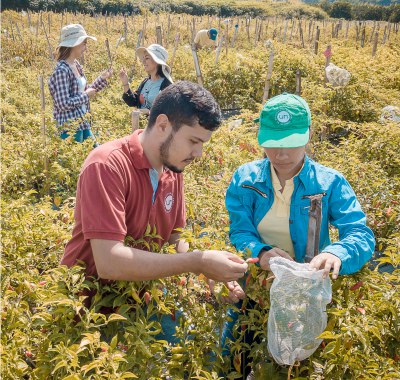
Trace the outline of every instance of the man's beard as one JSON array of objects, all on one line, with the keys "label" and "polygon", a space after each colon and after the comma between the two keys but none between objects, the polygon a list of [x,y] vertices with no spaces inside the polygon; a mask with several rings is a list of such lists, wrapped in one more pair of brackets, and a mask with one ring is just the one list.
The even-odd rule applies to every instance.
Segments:
[{"label": "man's beard", "polygon": [[180,169],[173,165],[169,162],[169,150],[174,138],[173,136],[173,132],[172,131],[166,140],[166,141],[161,144],[160,149],[160,157],[163,164],[163,166],[167,167],[170,170],[176,173],[182,173],[184,169]]}]

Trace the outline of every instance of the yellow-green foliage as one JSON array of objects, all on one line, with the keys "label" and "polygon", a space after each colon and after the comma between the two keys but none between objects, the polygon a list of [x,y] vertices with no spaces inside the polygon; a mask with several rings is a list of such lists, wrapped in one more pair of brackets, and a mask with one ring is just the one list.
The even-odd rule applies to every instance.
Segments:
[{"label": "yellow-green foliage", "polygon": [[[26,14],[2,12],[2,160],[1,164],[2,194],[2,379],[159,379],[167,376],[203,379],[240,378],[240,365],[229,371],[227,360],[223,360],[218,342],[227,307],[218,303],[203,280],[190,275],[149,282],[104,284],[85,281],[82,270],[58,267],[59,261],[72,230],[75,189],[81,165],[92,148],[91,143],[77,144],[59,139],[51,113],[52,105],[46,82],[54,67],[41,23],[37,24],[41,17],[49,35],[52,50],[56,47],[61,23],[81,22],[89,34],[97,36],[98,42],[89,42],[84,67],[88,80],[94,79],[109,64],[104,42],[108,37],[113,57],[114,76],[109,87],[96,96],[91,103],[95,134],[101,143],[129,134],[131,129],[130,110],[121,99],[122,87],[118,79],[118,71],[124,65],[133,76],[132,87],[136,88],[145,74],[134,54],[138,33],[143,24],[143,16],[128,17],[128,40],[117,43],[123,32],[123,17],[93,18],[79,14],[30,14],[31,29]],[[229,220],[224,205],[224,195],[232,174],[239,165],[263,156],[256,140],[257,128],[252,122],[260,109],[271,47],[267,40],[273,40],[275,58],[269,95],[296,91],[295,72],[300,68],[302,75],[302,94],[309,103],[313,114],[313,132],[311,154],[319,161],[344,173],[356,191],[376,236],[382,264],[399,265],[400,241],[400,158],[400,123],[379,121],[382,107],[389,105],[400,106],[400,36],[393,30],[383,46],[380,42],[375,58],[371,57],[372,48],[368,37],[365,48],[361,48],[352,24],[345,40],[345,22],[338,38],[331,38],[331,23],[318,22],[321,32],[319,52],[315,56],[313,40],[308,34],[309,21],[302,20],[305,48],[301,48],[297,27],[291,34],[293,24],[290,20],[284,43],[284,20],[272,18],[264,21],[260,41],[254,41],[255,19],[251,21],[248,39],[244,19],[235,19],[240,25],[235,47],[222,48],[219,61],[215,64],[215,52],[201,51],[199,57],[205,87],[213,93],[222,108],[241,108],[242,125],[233,129],[227,119],[204,148],[203,158],[185,170],[188,227],[182,232],[192,249],[231,249],[228,237]],[[366,268],[356,275],[343,277],[334,283],[333,300],[328,309],[329,323],[324,336],[325,342],[312,357],[293,370],[291,377],[317,379],[399,379],[400,327],[399,270],[384,274]],[[255,307],[238,320],[240,335],[250,328],[262,337],[262,343],[250,347],[239,341],[232,344],[231,349],[237,365],[242,350],[249,350],[256,363],[254,367],[260,379],[287,377],[287,370],[266,363],[266,323],[268,316],[268,290],[264,285],[265,273],[254,267],[250,272],[246,290]],[[156,41],[155,25],[163,25],[164,43],[172,56],[174,36],[179,32],[180,40],[173,66],[173,79],[197,80],[190,48],[192,17],[173,14],[170,32],[167,36],[167,15],[148,15],[146,45]],[[175,314],[181,307],[187,314],[177,334],[183,341],[172,348],[155,337],[161,326],[156,318],[163,314]],[[350,71],[353,77],[346,88],[334,88],[324,83],[325,49],[329,42],[332,46],[332,62]],[[196,18],[196,29],[220,25],[218,18]],[[91,308],[85,305],[82,292],[90,288],[99,291]],[[45,78],[45,112],[41,111],[38,75]],[[114,314],[102,314],[104,306],[114,308]],[[230,23],[228,36],[231,44],[234,29]],[[226,23],[221,21],[220,36],[225,34]],[[165,254],[174,254],[169,246],[162,249]],[[372,25],[367,24],[367,36],[372,33]],[[222,294],[227,290],[222,287],[216,292]],[[43,134],[43,115],[46,128]]]}]

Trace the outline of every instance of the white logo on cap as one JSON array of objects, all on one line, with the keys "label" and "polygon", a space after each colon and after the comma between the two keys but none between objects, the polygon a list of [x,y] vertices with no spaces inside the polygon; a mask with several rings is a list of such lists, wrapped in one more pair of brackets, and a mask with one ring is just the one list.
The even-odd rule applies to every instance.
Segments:
[{"label": "white logo on cap", "polygon": [[278,112],[276,116],[276,119],[279,123],[284,124],[288,123],[291,119],[291,115],[287,110],[283,110],[279,112]]},{"label": "white logo on cap", "polygon": [[174,201],[172,193],[168,193],[165,198],[164,201],[164,207],[166,211],[166,212],[170,212],[172,208]]}]

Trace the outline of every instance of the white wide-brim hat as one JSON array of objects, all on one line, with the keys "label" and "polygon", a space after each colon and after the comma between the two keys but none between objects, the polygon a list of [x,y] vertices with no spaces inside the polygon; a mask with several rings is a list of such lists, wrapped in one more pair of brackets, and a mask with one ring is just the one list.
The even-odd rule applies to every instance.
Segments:
[{"label": "white wide-brim hat", "polygon": [[172,83],[174,83],[170,74],[171,73],[171,69],[166,62],[168,58],[168,53],[166,49],[162,46],[158,44],[152,44],[147,47],[148,48],[142,47],[137,48],[136,52],[138,57],[142,60],[146,51],[156,63],[162,66],[162,71],[165,77]]},{"label": "white wide-brim hat", "polygon": [[88,35],[82,25],[78,24],[69,24],[61,29],[61,33],[59,47],[73,47],[78,45],[88,38],[97,41],[97,38]]}]

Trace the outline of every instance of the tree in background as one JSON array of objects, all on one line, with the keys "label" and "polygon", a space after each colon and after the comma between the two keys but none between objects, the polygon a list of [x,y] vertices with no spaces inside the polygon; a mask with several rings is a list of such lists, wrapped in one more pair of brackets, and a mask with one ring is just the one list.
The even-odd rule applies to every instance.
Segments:
[{"label": "tree in background", "polygon": [[351,20],[352,18],[352,6],[350,3],[342,1],[338,1],[340,2],[334,2],[331,7],[331,11],[329,13],[331,17],[336,18],[342,18],[347,20]]}]

